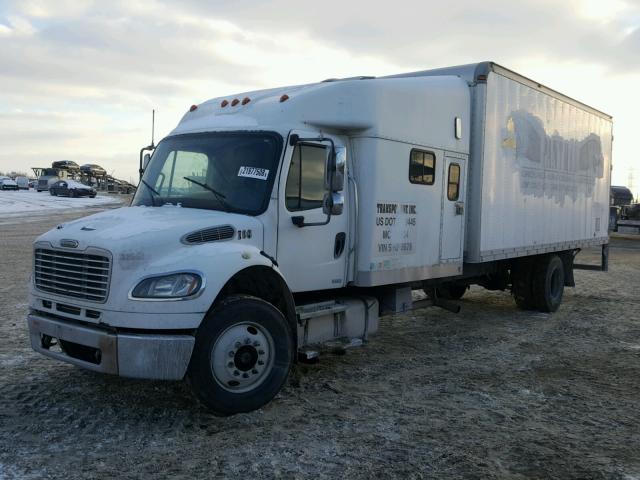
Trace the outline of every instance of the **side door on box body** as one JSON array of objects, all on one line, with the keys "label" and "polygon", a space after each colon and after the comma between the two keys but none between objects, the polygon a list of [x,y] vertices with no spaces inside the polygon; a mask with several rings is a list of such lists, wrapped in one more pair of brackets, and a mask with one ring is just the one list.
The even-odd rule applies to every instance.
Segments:
[{"label": "side door on box body", "polygon": [[443,182],[442,191],[441,232],[440,239],[440,263],[457,263],[462,264],[463,259],[465,219],[466,204],[465,206],[466,189],[467,159],[465,155],[447,152],[444,156],[442,182]]}]

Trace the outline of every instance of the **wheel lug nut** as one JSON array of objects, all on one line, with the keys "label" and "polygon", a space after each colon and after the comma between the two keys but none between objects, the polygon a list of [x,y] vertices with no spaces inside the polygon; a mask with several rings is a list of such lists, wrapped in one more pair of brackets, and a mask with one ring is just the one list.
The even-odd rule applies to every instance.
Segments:
[{"label": "wheel lug nut", "polygon": [[232,351],[230,351],[228,355],[230,356],[228,357],[232,357],[236,354]]},{"label": "wheel lug nut", "polygon": [[238,348],[242,345],[241,344],[240,342],[236,342],[235,345],[236,348]]},{"label": "wheel lug nut", "polygon": [[245,344],[248,345],[251,343],[251,340],[248,338],[245,339]]},{"label": "wheel lug nut", "polygon": [[255,369],[253,369],[252,372],[253,374],[257,374],[259,372]]},{"label": "wheel lug nut", "polygon": [[242,378],[248,378],[249,376],[249,374],[248,373],[244,373],[242,376],[244,377]]},{"label": "wheel lug nut", "polygon": [[264,350],[260,350],[257,352],[261,355],[264,355],[265,354]]},{"label": "wheel lug nut", "polygon": [[234,376],[237,376],[241,373],[237,370],[234,371]]},{"label": "wheel lug nut", "polygon": [[253,344],[253,346],[258,347],[260,346],[260,343],[257,341],[256,340]]},{"label": "wheel lug nut", "polygon": [[258,360],[257,364],[261,366],[265,364],[264,363],[262,360]]},{"label": "wheel lug nut", "polygon": [[229,362],[228,365],[228,367],[232,367],[234,366],[234,362]]}]

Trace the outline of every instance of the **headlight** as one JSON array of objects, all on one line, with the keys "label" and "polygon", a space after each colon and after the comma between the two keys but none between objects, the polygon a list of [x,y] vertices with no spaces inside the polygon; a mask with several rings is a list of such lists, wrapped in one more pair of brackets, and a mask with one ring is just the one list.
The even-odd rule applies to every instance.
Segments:
[{"label": "headlight", "polygon": [[186,272],[161,276],[151,277],[141,281],[131,292],[131,297],[138,298],[175,299],[189,297],[196,294],[200,291],[203,284],[201,276],[195,273]]}]

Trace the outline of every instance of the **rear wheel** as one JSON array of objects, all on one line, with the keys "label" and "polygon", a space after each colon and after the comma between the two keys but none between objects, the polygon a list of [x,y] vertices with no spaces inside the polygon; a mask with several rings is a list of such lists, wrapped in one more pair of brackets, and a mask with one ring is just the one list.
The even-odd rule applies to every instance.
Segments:
[{"label": "rear wheel", "polygon": [[532,310],[536,308],[532,287],[533,277],[533,262],[529,259],[524,259],[515,263],[511,269],[512,295],[518,307],[525,310]]},{"label": "rear wheel", "polygon": [[540,261],[535,264],[533,279],[533,296],[537,307],[540,311],[547,312],[553,312],[557,311],[562,301],[565,279],[563,262],[558,255],[544,256]]},{"label": "rear wheel", "polygon": [[50,189],[49,192],[51,196],[56,196],[56,194],[54,190],[52,189]]},{"label": "rear wheel", "polygon": [[271,304],[258,298],[250,296],[233,296],[225,300],[206,316],[196,336],[196,341],[188,373],[188,378],[196,395],[203,403],[217,414],[228,415],[255,410],[272,400],[284,384],[294,360],[294,344],[290,328],[283,314]]}]

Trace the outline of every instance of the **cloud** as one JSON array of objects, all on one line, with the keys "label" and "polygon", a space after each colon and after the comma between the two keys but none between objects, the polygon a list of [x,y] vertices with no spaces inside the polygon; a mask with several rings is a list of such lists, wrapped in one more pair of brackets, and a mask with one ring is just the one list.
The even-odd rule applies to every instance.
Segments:
[{"label": "cloud", "polygon": [[[77,162],[110,161],[125,177],[134,172],[138,149],[149,141],[149,109],[158,108],[158,132],[162,135],[169,132],[189,105],[220,95],[281,85],[312,82],[331,77],[385,74],[492,59],[572,94],[577,90],[610,110],[593,85],[610,75],[636,77],[640,72],[640,6],[623,1],[569,0],[561,3],[554,0],[495,0],[446,2],[401,0],[383,9],[370,2],[268,0],[212,1],[117,0],[108,2],[85,0],[25,0],[0,3],[0,142],[0,169],[9,169],[16,161],[31,167],[30,162],[78,156]],[[580,85],[563,80],[570,69],[592,72],[596,75]]]}]

